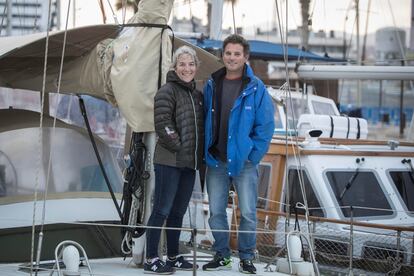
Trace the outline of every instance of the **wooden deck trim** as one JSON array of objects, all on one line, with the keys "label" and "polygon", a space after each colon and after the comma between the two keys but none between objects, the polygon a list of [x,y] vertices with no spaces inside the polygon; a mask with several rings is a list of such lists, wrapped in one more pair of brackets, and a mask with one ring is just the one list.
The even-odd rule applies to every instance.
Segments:
[{"label": "wooden deck trim", "polygon": [[[329,218],[309,216],[309,220],[311,221],[318,222],[327,222],[339,224],[358,226],[372,228],[376,228],[389,230],[400,231],[414,232],[414,227],[396,226],[387,225],[381,224],[354,221],[352,223],[348,220],[331,219]],[[286,217],[287,214],[285,212],[275,211],[270,211],[261,209],[257,209],[257,213],[261,215],[270,215],[282,217]],[[298,215],[299,218],[304,219],[305,219],[305,215]]]}]

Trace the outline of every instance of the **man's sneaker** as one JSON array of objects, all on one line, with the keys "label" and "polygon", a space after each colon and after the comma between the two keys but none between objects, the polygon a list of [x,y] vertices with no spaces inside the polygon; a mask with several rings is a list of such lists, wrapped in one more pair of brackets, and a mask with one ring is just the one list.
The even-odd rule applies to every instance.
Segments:
[{"label": "man's sneaker", "polygon": [[232,266],[232,260],[229,256],[228,258],[217,256],[219,255],[215,255],[212,261],[202,266],[203,270],[231,270]]},{"label": "man's sneaker", "polygon": [[256,269],[254,265],[253,264],[252,260],[241,260],[239,266],[239,271],[243,273],[250,274],[256,274]]},{"label": "man's sneaker", "polygon": [[144,265],[144,273],[149,274],[161,274],[165,275],[167,274],[171,274],[175,272],[175,269],[169,265],[170,264],[164,262],[158,258],[155,261],[151,262],[146,261]]},{"label": "man's sneaker", "polygon": [[[184,257],[183,256],[179,256],[178,258],[172,259],[167,258],[166,264],[178,270],[192,270],[193,268],[193,264],[184,259]],[[196,269],[198,269],[198,265],[196,265]]]}]

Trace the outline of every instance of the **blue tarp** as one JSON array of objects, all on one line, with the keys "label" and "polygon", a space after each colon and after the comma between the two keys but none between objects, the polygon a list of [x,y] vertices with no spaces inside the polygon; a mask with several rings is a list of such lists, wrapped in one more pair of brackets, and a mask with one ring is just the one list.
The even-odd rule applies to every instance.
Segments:
[{"label": "blue tarp", "polygon": [[[267,60],[284,60],[284,50],[282,44],[273,43],[265,41],[253,40],[249,40],[250,48],[250,58],[253,58]],[[299,61],[304,60],[322,61],[331,62],[340,62],[344,60],[342,60],[318,55],[308,51],[303,51],[299,49],[292,47],[288,47],[288,60],[295,60]],[[197,46],[206,50],[220,50],[222,46],[223,41],[219,40],[205,39],[193,39],[185,39],[189,42]]]}]

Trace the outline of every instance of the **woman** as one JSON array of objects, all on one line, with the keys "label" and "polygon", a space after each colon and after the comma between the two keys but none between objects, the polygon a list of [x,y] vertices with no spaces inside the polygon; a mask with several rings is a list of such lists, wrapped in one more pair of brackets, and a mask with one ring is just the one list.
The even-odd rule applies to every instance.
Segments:
[{"label": "woman", "polygon": [[[196,90],[194,78],[199,62],[194,50],[187,46],[182,46],[175,51],[173,58],[173,70],[167,73],[167,83],[160,88],[154,99],[154,114],[155,128],[158,138],[154,154],[155,188],[153,206],[153,210],[147,225],[153,227],[147,229],[146,261],[144,265],[144,273],[171,274],[177,269],[191,270],[194,266],[178,254],[180,230],[171,230],[167,228],[181,228],[183,217],[186,211],[194,186],[196,172],[202,160],[204,132],[203,121],[203,98],[201,92]],[[167,253],[166,263],[158,257],[158,247],[161,231],[158,227],[162,227],[166,219]]]}]

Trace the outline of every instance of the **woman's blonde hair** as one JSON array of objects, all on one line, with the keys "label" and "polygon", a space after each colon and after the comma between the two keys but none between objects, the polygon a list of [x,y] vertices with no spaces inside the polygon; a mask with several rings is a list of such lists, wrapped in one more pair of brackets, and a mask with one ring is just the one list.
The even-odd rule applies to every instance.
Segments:
[{"label": "woman's blonde hair", "polygon": [[184,54],[188,54],[188,55],[192,56],[196,66],[197,67],[199,66],[200,62],[195,51],[195,50],[188,46],[181,46],[175,50],[173,57],[172,68],[175,69],[177,65],[177,61],[180,56]]}]

